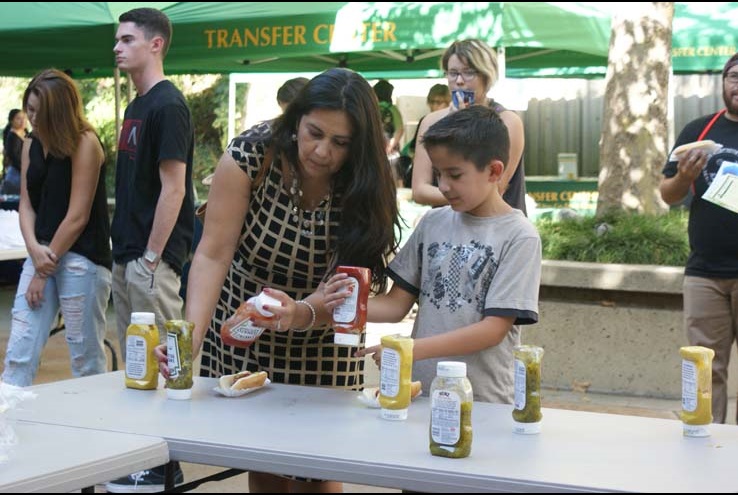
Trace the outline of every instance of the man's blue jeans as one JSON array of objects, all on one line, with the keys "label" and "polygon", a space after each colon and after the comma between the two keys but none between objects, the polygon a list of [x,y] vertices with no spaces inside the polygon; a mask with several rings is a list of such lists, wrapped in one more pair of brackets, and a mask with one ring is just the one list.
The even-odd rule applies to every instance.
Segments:
[{"label": "man's blue jeans", "polygon": [[103,373],[107,370],[104,343],[106,328],[105,314],[111,291],[112,276],[109,270],[76,253],[69,252],[61,258],[57,271],[48,278],[44,290],[44,300],[40,308],[32,309],[24,296],[35,272],[30,256],[24,263],[12,311],[12,323],[2,380],[12,385],[21,386],[31,385],[38,369],[40,357],[60,308],[64,319],[66,340],[70,351],[72,373],[76,377]]}]

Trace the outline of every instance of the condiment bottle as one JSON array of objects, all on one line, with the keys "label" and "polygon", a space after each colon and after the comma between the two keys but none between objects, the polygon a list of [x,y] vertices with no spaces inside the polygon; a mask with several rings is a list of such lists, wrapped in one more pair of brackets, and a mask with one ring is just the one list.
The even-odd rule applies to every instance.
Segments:
[{"label": "condiment bottle", "polygon": [[471,417],[473,401],[473,393],[471,384],[466,375],[466,362],[442,361],[437,363],[437,374],[431,385],[430,394],[431,404],[430,437],[430,451],[433,455],[454,458],[462,458],[470,455],[472,442],[472,426]]},{"label": "condiment bottle", "polygon": [[155,314],[148,312],[132,312],[131,317],[131,322],[127,329],[126,336],[126,354],[125,385],[129,388],[148,390],[157,388],[158,382],[158,365],[154,353],[154,349],[159,343],[159,332],[155,322]]},{"label": "condiment bottle", "polygon": [[360,334],[365,331],[366,327],[368,298],[370,289],[371,277],[371,272],[369,268],[350,266],[338,266],[335,273],[348,273],[348,279],[351,283],[351,295],[340,305],[333,310],[333,320],[332,325],[335,331],[334,343],[339,345],[358,346],[360,342]]},{"label": "condiment bottle", "polygon": [[683,423],[683,436],[702,437],[710,436],[708,426],[712,421],[712,362],[714,355],[714,350],[701,346],[687,346],[679,348],[682,359],[682,410],[680,416]]},{"label": "condiment bottle", "polygon": [[168,399],[186,400],[191,398],[191,391],[193,384],[192,369],[192,349],[194,322],[182,320],[169,320],[164,323],[167,336],[167,352],[169,375],[166,384]]},{"label": "condiment bottle", "polygon": [[413,352],[413,339],[398,334],[382,336],[381,341],[382,349],[381,360],[379,401],[381,408],[381,418],[391,420],[407,420],[407,410],[411,401],[411,383]]},{"label": "condiment bottle", "polygon": [[541,347],[526,345],[519,345],[514,347],[513,351],[515,372],[514,399],[514,409],[512,414],[514,422],[513,431],[520,434],[535,434],[540,433],[542,416],[540,391],[541,385],[541,362],[544,352]]},{"label": "condiment bottle", "polygon": [[264,306],[280,306],[282,302],[262,292],[258,295],[252,297],[242,303],[234,314],[226,320],[221,328],[220,334],[224,344],[237,347],[249,347],[264,332],[264,327],[256,325],[251,318],[256,317],[268,320],[275,316],[273,313],[265,309]]}]

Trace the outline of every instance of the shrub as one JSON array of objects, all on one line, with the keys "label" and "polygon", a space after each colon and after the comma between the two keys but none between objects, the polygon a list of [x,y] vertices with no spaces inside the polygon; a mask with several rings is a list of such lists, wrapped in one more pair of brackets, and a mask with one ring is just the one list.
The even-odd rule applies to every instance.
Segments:
[{"label": "shrub", "polygon": [[599,218],[589,217],[563,220],[541,219],[535,222],[542,240],[543,259],[548,259],[608,263],[643,264],[682,266],[686,264],[689,252],[687,229],[688,212],[682,210],[672,210],[668,214],[659,216],[627,213],[611,213]]}]

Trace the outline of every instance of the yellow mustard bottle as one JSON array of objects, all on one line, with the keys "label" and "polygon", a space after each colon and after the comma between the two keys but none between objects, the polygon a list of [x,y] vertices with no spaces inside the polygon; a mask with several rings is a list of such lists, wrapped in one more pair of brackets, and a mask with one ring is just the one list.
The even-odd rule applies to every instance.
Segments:
[{"label": "yellow mustard bottle", "polygon": [[147,390],[156,389],[158,384],[158,365],[154,353],[154,349],[159,343],[159,332],[155,322],[155,314],[148,312],[132,312],[131,317],[131,322],[127,329],[126,336],[126,353],[125,384],[128,388]]},{"label": "yellow mustard bottle", "polygon": [[379,401],[381,408],[381,418],[389,420],[407,420],[407,411],[411,401],[411,384],[413,353],[413,339],[397,334],[384,336],[381,339],[382,351],[381,360]]},{"label": "yellow mustard bottle", "polygon": [[707,426],[712,422],[712,361],[714,357],[714,350],[700,346],[685,346],[680,348],[680,355],[682,359],[682,410],[680,416],[683,423],[683,436],[702,437],[711,436]]}]

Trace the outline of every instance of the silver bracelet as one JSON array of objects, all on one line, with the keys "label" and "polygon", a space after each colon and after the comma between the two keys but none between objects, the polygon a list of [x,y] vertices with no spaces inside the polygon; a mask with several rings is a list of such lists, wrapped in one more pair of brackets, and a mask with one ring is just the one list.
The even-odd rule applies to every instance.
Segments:
[{"label": "silver bracelet", "polygon": [[306,300],[300,300],[295,303],[300,304],[307,306],[311,313],[311,320],[309,324],[304,328],[299,329],[294,327],[294,330],[299,331],[307,331],[312,328],[316,321],[316,313],[315,309],[311,303]]}]

